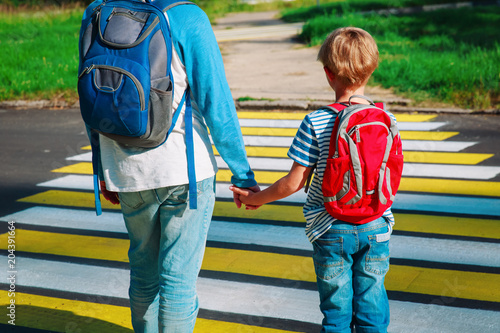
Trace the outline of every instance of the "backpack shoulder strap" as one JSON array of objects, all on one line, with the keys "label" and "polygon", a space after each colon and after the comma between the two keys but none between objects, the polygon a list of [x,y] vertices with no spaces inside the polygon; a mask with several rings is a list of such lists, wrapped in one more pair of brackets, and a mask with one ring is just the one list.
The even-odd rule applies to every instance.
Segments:
[{"label": "backpack shoulder strap", "polygon": [[190,1],[172,0],[155,0],[157,1],[152,1],[151,4],[158,8],[162,11],[164,12],[175,6],[185,4],[190,4],[194,5],[196,4]]},{"label": "backpack shoulder strap", "polygon": [[333,103],[331,104],[323,107],[323,109],[325,109],[330,110],[336,112],[334,113],[338,113],[350,105],[343,103]]},{"label": "backpack shoulder strap", "polygon": [[[331,111],[337,115],[337,114],[345,108],[349,106],[348,105],[343,103],[334,103],[322,107],[319,109]],[[315,164],[312,168],[310,172],[306,181],[304,190],[306,194],[307,193],[309,189],[312,178],[315,170],[317,166],[317,164]]]}]

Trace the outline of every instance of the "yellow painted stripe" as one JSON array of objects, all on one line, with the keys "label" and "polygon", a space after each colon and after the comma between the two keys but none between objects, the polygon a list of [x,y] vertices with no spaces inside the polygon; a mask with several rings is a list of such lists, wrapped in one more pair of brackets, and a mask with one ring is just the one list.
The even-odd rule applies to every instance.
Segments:
[{"label": "yellow painted stripe", "polygon": [[406,151],[404,154],[404,159],[406,163],[424,163],[445,164],[468,165],[475,165],[495,155],[493,154],[469,153],[438,152],[427,152]]},{"label": "yellow painted stripe", "polygon": [[310,112],[271,112],[267,111],[263,112],[253,111],[237,111],[237,115],[239,119],[269,119],[292,120],[302,120]]},{"label": "yellow painted stripe", "polygon": [[448,235],[491,238],[496,239],[500,239],[500,220],[457,217],[440,216],[396,213],[395,218],[396,224],[394,229],[399,231],[428,233]]},{"label": "yellow painted stripe", "polygon": [[243,135],[264,136],[268,136],[289,137],[294,137],[297,132],[297,128],[274,128],[254,127],[242,127],[241,130]]},{"label": "yellow painted stripe", "polygon": [[463,180],[434,179],[424,178],[402,178],[400,187],[400,191],[415,192],[427,192],[432,193],[455,194],[482,196],[500,197],[500,182],[473,181]]},{"label": "yellow painted stripe", "polygon": [[439,132],[419,131],[400,131],[401,138],[404,140],[421,140],[438,141],[442,141],[450,138],[459,134],[459,132]]},{"label": "yellow painted stripe", "polygon": [[[75,207],[86,208],[94,208],[94,193],[87,193],[72,191],[68,191],[50,190],[45,192],[19,199],[18,201],[32,203],[48,205],[55,205]],[[101,203],[103,209],[120,209],[120,205],[114,205],[103,199],[101,194]]]},{"label": "yellow painted stripe", "polygon": [[[474,153],[437,152],[404,151],[404,158],[405,162],[420,163],[448,164],[469,165],[475,165],[495,155],[494,154]],[[284,158],[288,158],[287,155],[289,148],[281,147],[266,147],[248,146],[246,149],[247,155],[251,157],[263,157]],[[215,155],[219,155],[219,154],[214,145],[213,147]]]},{"label": "yellow painted stripe", "polygon": [[[408,151],[404,153],[404,160],[408,163],[422,163],[445,164],[468,165],[475,165],[495,155],[493,154],[459,153],[429,152],[420,152]],[[288,158],[287,156],[288,148],[274,147],[246,147],[247,155],[250,157],[261,157],[284,158]],[[65,173],[88,174],[92,174],[92,166],[91,162],[81,162],[52,170],[52,172]],[[219,155],[215,147],[213,147],[215,155]]]},{"label": "yellow painted stripe", "polygon": [[73,164],[67,166],[52,170],[52,172],[63,173],[85,174],[90,175],[92,174],[92,163],[88,162],[81,162]]},{"label": "yellow painted stripe", "polygon": [[[132,327],[130,319],[130,309],[126,307],[63,299],[59,298],[40,296],[16,292],[15,294],[16,310],[16,326],[47,330],[51,332],[91,332],[132,333]],[[9,296],[6,291],[0,291],[1,299],[7,301]],[[9,318],[3,314],[0,318],[0,323],[6,323]],[[96,283],[105,283],[105,281],[96,281]]]},{"label": "yellow painted stripe", "polygon": [[[438,295],[448,297],[457,297],[487,301],[500,302],[500,289],[490,287],[500,285],[500,274],[482,273],[444,270],[405,266],[391,265],[391,270],[386,279],[387,290]],[[207,247],[201,269],[276,278],[313,282],[316,280],[313,266],[312,258],[299,256],[262,252]],[[127,252],[127,241],[100,237],[62,234],[19,229],[16,234],[16,249],[20,251],[109,260],[122,261]],[[459,290],[450,289],[450,284],[454,285]],[[1,247],[6,250],[6,243]]]},{"label": "yellow painted stripe", "polygon": [[[264,136],[294,137],[297,132],[297,128],[278,128],[256,127],[242,127],[241,130],[243,135]],[[423,140],[440,141],[445,140],[459,134],[459,132],[440,132],[418,131],[400,131],[401,137],[404,140]]]},{"label": "yellow painted stripe", "polygon": [[[267,136],[290,137],[294,137],[297,132],[297,128],[277,128],[255,127],[242,127],[241,130],[243,135],[260,136]],[[419,140],[438,141],[442,141],[450,138],[454,136],[459,134],[459,132],[440,132],[418,131],[400,131],[401,138],[404,140]],[[91,150],[91,145],[80,148],[83,150]]]},{"label": "yellow painted stripe", "polygon": [[500,302],[500,289],[490,287],[500,285],[500,275],[496,274],[471,272],[451,270],[432,269],[407,266],[391,265],[385,280],[386,290],[435,295],[442,297],[472,299],[485,301]]},{"label": "yellow painted stripe", "polygon": [[[16,304],[16,326],[33,328],[53,332],[95,332],[118,333],[132,333],[129,307],[125,307],[64,299],[16,292],[15,296]],[[272,333],[293,333],[289,331],[276,329],[198,318],[194,329],[194,333],[216,333],[239,332]],[[9,300],[8,291],[0,291],[0,299]],[[9,317],[1,315],[0,323],[7,324]],[[1,307],[7,306],[7,302]]]},{"label": "yellow painted stripe", "polygon": [[[403,214],[395,214],[396,222],[395,229],[403,231],[432,233],[453,235],[458,236],[481,237],[500,239],[500,220],[437,216],[429,215]],[[302,212],[302,207],[298,206],[279,205],[267,204],[255,211],[247,211],[243,208],[239,209],[231,202],[221,202],[217,201],[215,205],[214,216],[241,218],[246,218],[250,220],[266,220],[281,221],[303,223],[305,222]],[[37,204],[54,205],[85,208],[94,208],[93,193],[70,191],[49,190],[44,192],[20,199],[19,201]],[[113,205],[106,201],[102,201],[103,208],[112,209],[120,209],[120,205]]]},{"label": "yellow painted stripe", "polygon": [[[16,229],[16,251],[23,251],[33,253],[38,253],[67,256],[79,258],[87,258],[109,260],[121,262],[128,262],[128,254],[129,240],[125,239],[109,238],[103,237],[55,233]],[[6,250],[8,245],[2,244],[0,248]]]},{"label": "yellow painted stripe", "polygon": [[[426,178],[409,178],[403,177],[400,186],[399,191],[412,192],[438,193],[447,194],[456,194],[482,196],[500,197],[500,182],[473,181],[465,180],[434,179]],[[260,184],[272,184],[287,174],[286,172],[260,171],[254,171],[255,177]],[[217,180],[221,182],[230,182],[231,174],[230,170],[220,170],[217,174]]]},{"label": "yellow painted stripe", "polygon": [[[274,119],[297,120],[302,120],[309,112],[267,112],[256,112],[240,111],[237,112],[238,118],[243,119]],[[429,121],[437,117],[434,115],[422,115],[414,114],[416,115],[408,114],[397,114],[396,117],[398,122],[424,122]]]},{"label": "yellow painted stripe", "polygon": [[216,201],[213,215],[216,216],[223,217],[242,218],[252,220],[265,220],[289,222],[305,223],[305,220],[303,216],[303,210],[302,206],[287,206],[270,204],[261,206],[258,210],[246,210],[245,207],[238,209],[233,202],[228,202]]}]

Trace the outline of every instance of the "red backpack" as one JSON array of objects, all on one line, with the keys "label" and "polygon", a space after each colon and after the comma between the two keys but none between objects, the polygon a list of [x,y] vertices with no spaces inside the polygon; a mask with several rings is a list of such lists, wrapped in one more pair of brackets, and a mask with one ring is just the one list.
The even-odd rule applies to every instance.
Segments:
[{"label": "red backpack", "polygon": [[[338,112],[331,138],[328,157],[322,185],[324,204],[329,214],[340,220],[357,224],[367,223],[381,216],[392,204],[401,180],[403,165],[402,143],[396,123],[383,108],[383,103],[375,103],[363,96],[353,95],[349,100],[349,105],[337,103],[332,104],[327,107]],[[372,105],[358,104],[350,104],[353,97],[360,97],[368,100]]]}]

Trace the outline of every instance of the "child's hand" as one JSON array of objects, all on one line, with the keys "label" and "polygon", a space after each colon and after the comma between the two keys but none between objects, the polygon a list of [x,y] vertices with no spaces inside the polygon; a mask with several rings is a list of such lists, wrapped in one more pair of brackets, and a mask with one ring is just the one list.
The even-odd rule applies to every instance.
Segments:
[{"label": "child's hand", "polygon": [[108,201],[115,205],[116,205],[120,203],[119,197],[117,192],[112,192],[107,190],[106,185],[104,181],[100,181],[101,192],[104,198]]},{"label": "child's hand", "polygon": [[235,186],[230,186],[230,190],[233,191],[233,195],[234,201],[238,208],[240,208],[242,204],[242,203],[246,205],[246,209],[249,210],[254,210],[258,209],[261,205],[252,204],[252,197],[255,193],[260,191],[260,188],[257,184],[256,186],[249,188],[239,188]]}]

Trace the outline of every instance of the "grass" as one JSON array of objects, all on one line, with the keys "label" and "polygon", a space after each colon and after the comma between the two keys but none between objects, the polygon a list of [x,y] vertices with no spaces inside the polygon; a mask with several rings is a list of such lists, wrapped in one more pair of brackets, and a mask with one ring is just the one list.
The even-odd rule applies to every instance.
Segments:
[{"label": "grass", "polygon": [[[453,104],[462,107],[479,109],[496,108],[500,107],[500,44],[498,40],[500,33],[500,7],[496,6],[467,8],[426,12],[405,16],[368,14],[364,15],[354,13],[351,7],[345,5],[340,7],[336,4],[334,12],[318,14],[311,18],[310,11],[302,9],[295,12],[291,11],[284,14],[285,19],[289,14],[295,21],[299,17],[298,13],[306,11],[308,20],[301,37],[311,45],[319,45],[332,30],[344,26],[357,26],[370,32],[378,43],[380,55],[380,63],[372,78],[372,83],[381,85],[386,88],[393,87],[396,91],[418,101],[430,100]],[[366,5],[368,1],[355,1]]]},{"label": "grass", "polygon": [[50,99],[56,97],[66,99],[76,99],[76,81],[78,61],[78,38],[82,12],[78,8],[68,10],[54,10],[42,12],[16,13],[0,13],[0,43],[2,51],[0,55],[0,100],[44,98]]},{"label": "grass", "polygon": [[[283,10],[283,17],[290,21],[308,20],[301,37],[311,45],[320,44],[329,32],[340,26],[354,25],[364,28],[373,34],[379,45],[381,59],[379,68],[374,74],[372,83],[395,88],[397,92],[419,101],[430,99],[472,108],[499,108],[499,79],[500,48],[498,40],[500,33],[500,6],[480,7],[424,13],[408,16],[359,15],[353,12],[397,6],[417,6],[439,2],[453,2],[453,0],[355,0],[348,1],[321,0],[322,7],[315,6],[317,0],[297,0],[293,2],[266,3],[256,6],[238,4],[235,0],[218,1],[208,0],[195,0],[208,14],[211,19],[233,11]],[[3,10],[0,14],[0,100],[29,99],[63,99],[74,102],[77,97],[76,88],[78,57],[78,37],[83,7],[76,5],[63,7],[38,7],[36,11],[28,8]],[[40,4],[35,0],[30,0],[33,5]],[[11,0],[0,0],[3,5]]]},{"label": "grass", "polygon": [[266,98],[255,98],[248,96],[242,96],[244,97],[240,97],[236,100],[239,102],[254,101],[274,101],[274,99]]},{"label": "grass", "polygon": [[[78,56],[78,41],[81,19],[86,3],[92,2],[88,0],[80,2],[73,0],[30,0],[26,1],[16,0],[0,0],[0,72],[0,101],[20,99],[61,99],[73,103],[77,98],[76,84],[77,78]],[[294,2],[285,2],[265,3],[255,6],[239,4],[234,0],[215,1],[211,0],[195,0],[207,13],[212,21],[217,17],[222,16],[232,11],[245,11],[277,10],[296,6],[314,4],[316,0],[305,0]],[[59,2],[64,4],[61,6],[53,6]],[[43,6],[48,4],[52,6]]]},{"label": "grass", "polygon": [[359,12],[385,9],[409,7],[416,7],[428,5],[446,4],[464,2],[464,0],[358,0],[336,1],[325,1],[321,0],[319,8],[318,6],[305,6],[303,5],[296,9],[284,10],[283,13],[283,19],[289,22],[303,22],[318,16],[329,15],[333,13],[354,12]]}]

